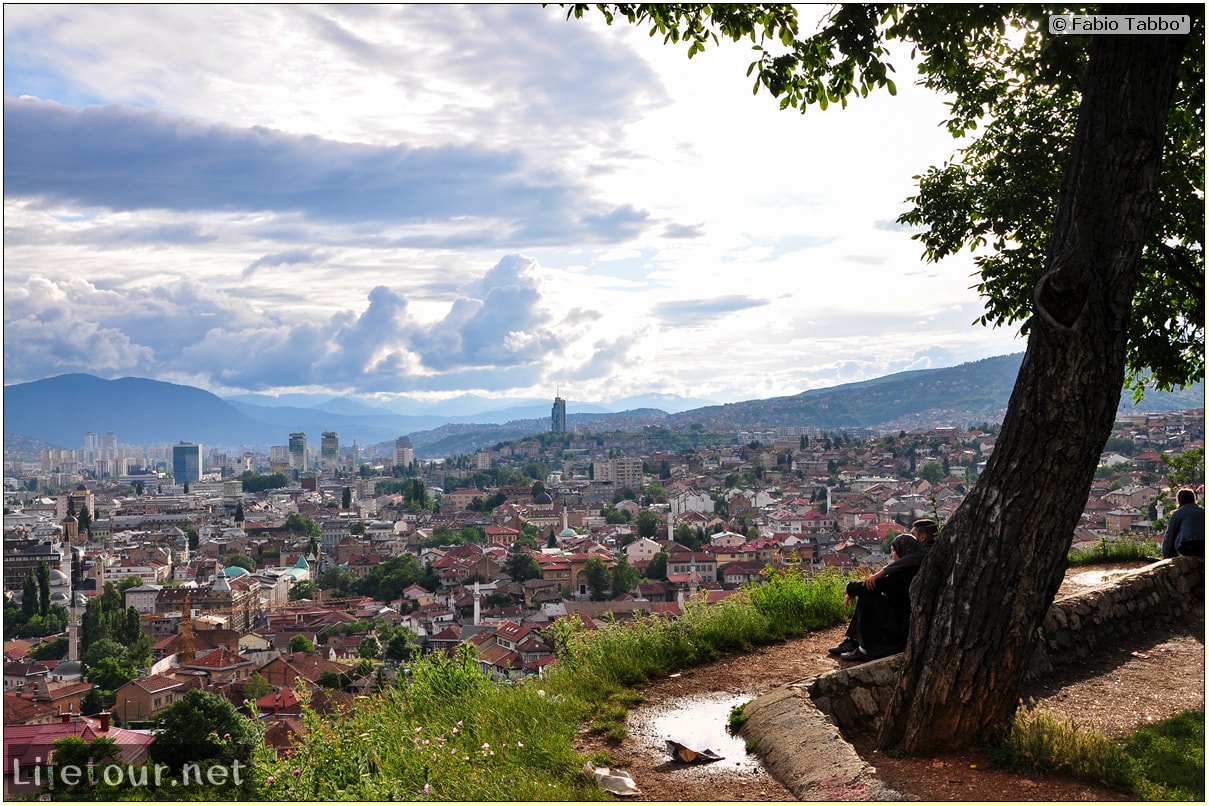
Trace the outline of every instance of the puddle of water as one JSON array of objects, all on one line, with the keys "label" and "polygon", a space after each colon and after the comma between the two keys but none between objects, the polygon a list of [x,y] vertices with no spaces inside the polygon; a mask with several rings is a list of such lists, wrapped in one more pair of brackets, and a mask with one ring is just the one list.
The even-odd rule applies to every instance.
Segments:
[{"label": "puddle of water", "polygon": [[1122,570],[1103,570],[1099,571],[1087,571],[1069,576],[1069,581],[1073,584],[1087,586],[1092,586],[1101,584],[1123,576],[1129,572]]},{"label": "puddle of water", "polygon": [[692,766],[700,768],[720,768],[727,769],[751,766],[758,763],[757,757],[747,755],[743,738],[727,733],[727,722],[732,709],[751,700],[750,696],[718,693],[675,699],[653,710],[633,712],[628,732],[644,746],[671,759],[666,748],[666,740],[672,739],[698,751],[710,749],[724,758],[718,761]]}]

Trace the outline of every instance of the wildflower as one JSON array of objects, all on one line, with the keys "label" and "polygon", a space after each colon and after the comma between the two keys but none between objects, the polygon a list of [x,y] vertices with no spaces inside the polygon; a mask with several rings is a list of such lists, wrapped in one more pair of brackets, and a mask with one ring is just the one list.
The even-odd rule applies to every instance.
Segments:
[{"label": "wildflower", "polygon": [[482,746],[482,749],[485,751],[490,749],[490,744],[485,742]]},{"label": "wildflower", "polygon": [[275,780],[274,776],[270,775],[269,775],[266,780],[266,785],[271,786],[272,786]]},{"label": "wildflower", "polygon": [[519,748],[523,748],[524,746],[522,742],[518,741],[517,743],[517,747]]},{"label": "wildflower", "polygon": [[542,697],[546,697],[546,691],[542,689],[537,689],[537,694]]},{"label": "wildflower", "polygon": [[416,733],[418,733],[422,731],[422,727],[416,727],[415,730]]},{"label": "wildflower", "polygon": [[300,768],[297,768],[293,769],[292,774],[296,777],[300,776],[301,772]]},{"label": "wildflower", "polygon": [[425,783],[423,790],[424,795],[429,795],[430,793],[430,785],[429,783]]},{"label": "wildflower", "polygon": [[232,737],[230,733],[224,733],[223,738],[224,740],[228,740]]},{"label": "wildflower", "polygon": [[457,725],[458,727],[462,727],[463,726],[463,722],[462,720],[458,720]]}]

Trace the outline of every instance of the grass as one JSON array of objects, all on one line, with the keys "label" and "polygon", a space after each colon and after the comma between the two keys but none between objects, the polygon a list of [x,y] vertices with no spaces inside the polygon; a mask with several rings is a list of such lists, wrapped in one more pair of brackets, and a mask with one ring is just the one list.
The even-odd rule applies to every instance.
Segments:
[{"label": "grass", "polygon": [[1081,780],[1099,783],[1117,791],[1147,801],[1205,801],[1205,768],[1204,763],[1205,717],[1203,708],[1184,712],[1117,739],[1111,738],[1098,731],[1080,726],[1067,717],[1059,716],[1033,704],[1019,709],[1009,728],[1006,741],[995,752],[995,761],[1013,768],[1041,772],[1067,773]]},{"label": "grass", "polygon": [[584,629],[576,620],[556,624],[557,661],[548,675],[550,687],[564,692],[570,697],[585,704],[592,730],[618,742],[625,738],[624,721],[628,708],[616,707],[636,694],[631,689],[676,671],[712,661],[725,653],[742,651],[839,623],[844,619],[843,594],[847,578],[833,571],[808,578],[786,572],[770,572],[765,584],[745,587],[741,593],[709,606],[701,599],[687,600],[680,617],[646,616],[624,623],[607,623],[595,630]]},{"label": "grass", "polygon": [[601,800],[609,797],[582,774],[583,759],[573,750],[574,733],[583,711],[575,703],[545,690],[537,678],[512,686],[497,685],[480,672],[470,653],[462,652],[452,658],[436,654],[414,665],[410,684],[359,702],[355,710],[322,719],[306,711],[308,741],[276,760],[267,749],[257,763],[261,797],[272,801],[379,801],[388,800],[495,801]]},{"label": "grass", "polygon": [[732,708],[728,716],[727,725],[727,732],[734,735],[738,735],[749,719],[750,715],[746,714],[745,710],[747,703],[743,703]]},{"label": "grass", "polygon": [[1128,735],[1124,741],[1125,750],[1137,763],[1139,771],[1138,793],[1149,801],[1205,801],[1205,712],[1203,708],[1181,713]]},{"label": "grass", "polygon": [[436,653],[415,664],[405,686],[362,701],[347,713],[321,718],[306,710],[307,741],[280,759],[264,748],[256,766],[258,793],[266,800],[294,801],[401,800],[482,801],[583,801],[612,799],[582,772],[584,759],[573,750],[576,732],[581,724],[618,745],[624,739],[626,714],[645,699],[637,688],[657,676],[711,661],[722,655],[795,636],[843,621],[844,577],[832,571],[812,578],[771,571],[767,582],[711,606],[700,599],[687,601],[679,618],[645,617],[588,631],[576,620],[555,625],[557,662],[548,667],[545,678],[529,677],[514,685],[497,685],[480,671],[469,648],[452,657]]},{"label": "grass", "polygon": [[1102,538],[1095,547],[1073,549],[1068,556],[1068,566],[1080,566],[1108,562],[1156,559],[1160,558],[1160,550],[1155,541],[1135,538],[1119,538],[1111,541],[1106,538]]}]

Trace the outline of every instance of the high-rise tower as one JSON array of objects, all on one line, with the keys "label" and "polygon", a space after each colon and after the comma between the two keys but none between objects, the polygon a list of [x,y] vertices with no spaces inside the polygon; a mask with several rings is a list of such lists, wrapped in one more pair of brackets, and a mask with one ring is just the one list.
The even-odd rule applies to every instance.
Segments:
[{"label": "high-rise tower", "polygon": [[308,470],[307,461],[307,457],[306,434],[301,432],[290,433],[288,445],[291,470],[302,472]]},{"label": "high-rise tower", "polygon": [[333,431],[322,432],[320,457],[321,459],[321,469],[329,472],[333,472],[338,468],[339,450],[338,433]]},{"label": "high-rise tower", "polygon": [[563,432],[567,430],[566,425],[566,401],[556,394],[552,408],[551,421],[551,426],[550,430],[554,432]]},{"label": "high-rise tower", "polygon": [[194,443],[182,442],[173,446],[172,457],[173,477],[176,484],[186,484],[196,482],[200,479],[202,464],[201,445]]}]

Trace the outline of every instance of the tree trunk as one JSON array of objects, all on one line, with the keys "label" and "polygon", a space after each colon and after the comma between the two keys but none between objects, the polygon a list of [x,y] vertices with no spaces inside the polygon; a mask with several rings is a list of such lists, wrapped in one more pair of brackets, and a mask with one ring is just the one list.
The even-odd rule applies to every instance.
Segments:
[{"label": "tree trunk", "polygon": [[1035,647],[1039,627],[1062,581],[1066,559],[1102,451],[1111,432],[1123,386],[1127,332],[1144,231],[1155,208],[1164,130],[1186,36],[1106,35],[1093,37],[1078,122],[1063,179],[1047,257],[1047,272],[1035,289],[1029,343],[996,445],[985,472],[948,522],[914,584],[911,635],[902,676],[881,726],[877,744],[917,753],[993,740],[1016,711],[1021,680]]}]

